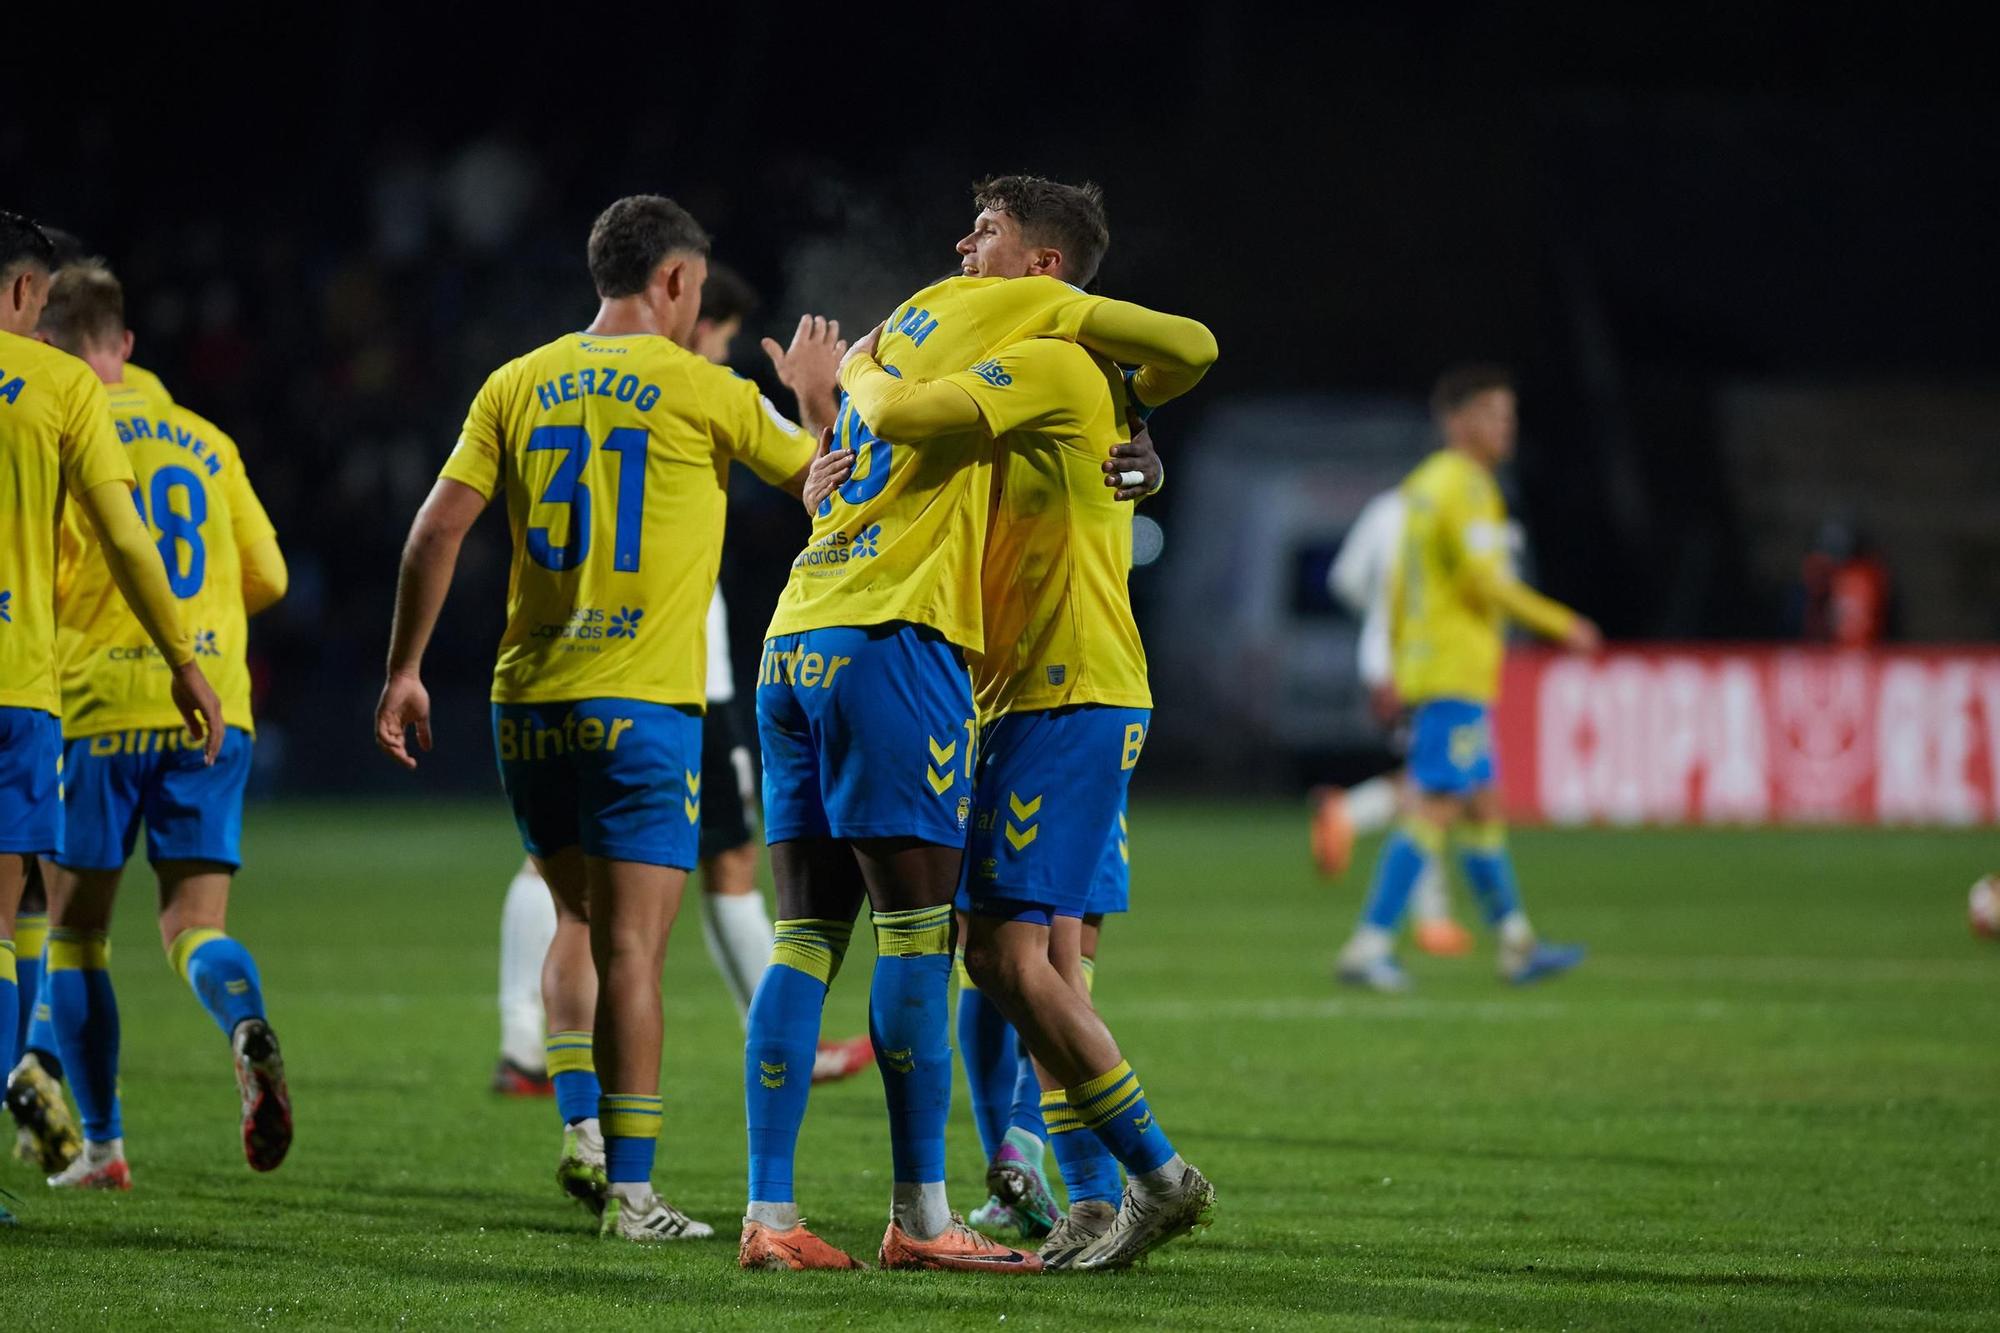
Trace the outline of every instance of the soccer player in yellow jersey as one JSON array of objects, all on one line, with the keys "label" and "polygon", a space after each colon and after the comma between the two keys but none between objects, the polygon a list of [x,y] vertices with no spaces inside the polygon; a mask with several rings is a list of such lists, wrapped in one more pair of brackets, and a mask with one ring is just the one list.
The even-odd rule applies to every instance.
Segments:
[{"label": "soccer player in yellow jersey", "polygon": [[[489,500],[504,493],[514,543],[507,618],[493,681],[493,724],[501,774],[524,843],[559,901],[551,968],[561,972],[584,941],[595,972],[595,1007],[575,1001],[588,987],[549,986],[550,1066],[569,1127],[562,1164],[566,1187],[603,1207],[603,1231],[637,1241],[666,1241],[714,1234],[658,1197],[649,1183],[660,1128],[661,972],[668,932],[695,859],[703,782],[700,754],[706,667],[704,624],[719,564],[728,462],[740,459],[762,478],[798,494],[814,451],[812,438],[783,418],[750,383],[686,348],[699,308],[710,242],[688,212],[662,196],[630,196],[609,206],[592,226],[587,259],[601,305],[593,322],[501,367],[484,384],[405,548],[385,687],[376,715],[376,743],[405,767],[415,767],[405,732],[429,748],[429,702],[418,672],[465,533]],[[602,1086],[591,1107],[571,1107],[573,1088]],[[800,404],[810,426],[817,407]]]},{"label": "soccer player in yellow jersey", "polygon": [[46,300],[55,259],[53,245],[32,220],[0,211],[0,513],[7,516],[0,528],[0,933],[0,1066],[14,1066],[19,997],[12,940],[15,916],[31,860],[58,851],[63,824],[58,789],[61,696],[56,661],[56,563],[58,525],[67,502],[82,506],[117,586],[169,667],[174,708],[213,762],[223,741],[223,708],[196,662],[192,637],[182,623],[160,559],[132,504],[133,473],[113,429],[104,388],[83,363],[30,337]]},{"label": "soccer player in yellow jersey", "polygon": [[1404,481],[1404,534],[1393,577],[1391,630],[1396,691],[1414,711],[1408,773],[1416,795],[1411,808],[1382,849],[1362,919],[1335,966],[1340,981],[1387,992],[1407,990],[1409,980],[1393,959],[1392,940],[1414,885],[1456,829],[1460,864],[1487,923],[1499,936],[1499,971],[1517,985],[1565,972],[1581,961],[1582,949],[1541,943],[1521,908],[1496,783],[1489,715],[1497,695],[1506,624],[1513,620],[1574,651],[1595,652],[1602,640],[1592,621],[1528,588],[1516,575],[1503,502],[1492,472],[1515,451],[1517,402],[1510,376],[1498,368],[1473,366],[1446,372],[1433,390],[1432,407],[1445,443]]},{"label": "soccer player in yellow jersey", "polygon": [[150,376],[127,382],[124,373],[132,342],[119,281],[99,263],[67,264],[56,277],[39,325],[42,338],[83,361],[107,387],[114,427],[137,477],[137,506],[152,532],[199,659],[210,664],[230,721],[217,762],[208,766],[183,736],[169,691],[170,675],[115,587],[82,519],[72,510],[64,519],[58,565],[58,654],[62,677],[65,820],[49,888],[50,966],[43,979],[51,1035],[83,1115],[83,1154],[48,1182],[58,1188],[130,1189],[118,1092],[119,1021],[108,968],[108,927],[117,889],[142,819],[158,884],[162,946],[231,1045],[241,1100],[241,1138],[251,1168],[270,1171],[283,1161],[292,1137],[290,1105],[277,1039],[266,1019],[259,971],[247,948],[224,932],[231,877],[240,864],[240,826],[252,741],[245,619],[282,598],[288,577],[275,535],[232,440],[204,418],[171,401]]},{"label": "soccer player in yellow jersey", "polygon": [[[1184,375],[1168,386],[1142,373],[1129,391],[1115,364],[1078,346],[1047,338],[1022,341],[975,367],[979,384],[968,393],[927,385],[941,432],[972,420],[996,426],[995,500],[981,577],[985,648],[974,669],[982,730],[963,901],[967,911],[966,971],[1008,1018],[1049,1081],[1041,1100],[1044,1119],[1059,1145],[1093,1137],[1127,1172],[1126,1196],[1118,1211],[1083,1207],[1060,1222],[1039,1253],[1047,1268],[1126,1267],[1150,1249],[1206,1221],[1214,1199],[1209,1183],[1174,1151],[1133,1072],[1091,1004],[1083,963],[1084,921],[1119,905],[1106,899],[1102,863],[1118,839],[1126,788],[1144,743],[1151,705],[1144,656],[1128,599],[1132,517],[1101,484],[1101,458],[1128,435],[1128,410],[1150,409],[1192,386],[1215,358],[1214,339],[1187,320]],[[961,248],[967,273],[1090,281],[1109,240],[1099,193],[1028,176],[988,180],[976,193],[981,212]],[[1009,1144],[996,1157],[987,1181],[1004,1200],[1020,1201],[1030,1169]],[[864,404],[873,374],[863,365],[843,378]]]},{"label": "soccer player in yellow jersey", "polygon": [[[993,501],[994,438],[1036,429],[1073,410],[1038,381],[1016,393],[996,359],[1031,338],[1069,355],[1108,397],[1100,368],[1063,338],[1110,344],[1137,332],[1144,360],[1186,322],[1087,295],[1056,277],[1049,260],[1018,273],[966,271],[921,290],[849,354],[841,382],[848,395],[835,436],[852,458],[851,474],[824,501],[770,626],[759,677],[758,712],[765,767],[765,815],[781,909],[776,944],[752,1008],[745,1074],[750,1136],[750,1201],[738,1260],[747,1267],[844,1267],[854,1262],[800,1224],[793,1166],[818,1018],[861,902],[870,903],[878,953],[871,986],[871,1025],[888,1101],[893,1169],[891,1220],[879,1251],[883,1267],[1039,1272],[1040,1259],[988,1242],[950,1214],[944,1191],[944,1132],[951,1080],[948,1018],[952,912],[972,812],[976,715],[967,662],[989,646],[979,583]],[[1109,436],[1087,466],[1100,489]]]}]

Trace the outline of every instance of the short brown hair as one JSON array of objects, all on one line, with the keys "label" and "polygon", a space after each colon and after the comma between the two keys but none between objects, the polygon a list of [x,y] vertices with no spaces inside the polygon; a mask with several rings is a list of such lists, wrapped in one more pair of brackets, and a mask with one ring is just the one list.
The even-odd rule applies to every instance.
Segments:
[{"label": "short brown hair", "polygon": [[1024,239],[1035,245],[1049,245],[1063,252],[1067,279],[1080,288],[1089,285],[1094,279],[1111,240],[1102,189],[1093,182],[1070,185],[1031,175],[994,176],[973,185],[975,206],[1009,214],[1019,223]]},{"label": "short brown hair", "polygon": [[1457,411],[1479,395],[1497,389],[1514,390],[1513,374],[1504,367],[1493,364],[1466,364],[1450,368],[1438,377],[1430,396],[1430,406],[1434,416],[1441,420]]},{"label": "short brown hair", "polygon": [[597,217],[588,240],[588,265],[599,296],[606,299],[636,295],[647,287],[655,270],[671,254],[683,252],[707,256],[711,240],[689,212],[667,197],[637,194],[614,202]]},{"label": "short brown hair", "polygon": [[52,279],[48,299],[38,325],[57,347],[74,354],[86,348],[121,339],[127,328],[122,286],[110,269],[98,261],[85,260],[64,265]]}]

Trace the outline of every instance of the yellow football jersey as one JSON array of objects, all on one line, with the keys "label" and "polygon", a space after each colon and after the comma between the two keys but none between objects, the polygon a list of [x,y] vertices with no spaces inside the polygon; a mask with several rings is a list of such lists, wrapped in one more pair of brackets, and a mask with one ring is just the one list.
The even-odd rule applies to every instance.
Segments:
[{"label": "yellow football jersey", "polygon": [[83,361],[34,340],[0,331],[0,661],[0,707],[25,707],[59,715],[61,706],[56,653],[57,554],[62,516],[68,499],[111,481],[133,485],[133,472],[113,428],[104,387]]},{"label": "yellow football jersey", "polygon": [[122,383],[126,386],[149,393],[171,401],[171,396],[164,384],[156,374],[134,363],[128,361],[124,366]]},{"label": "yellow football jersey", "polygon": [[725,520],[728,464],[739,459],[766,481],[780,485],[809,465],[815,445],[748,381],[657,335],[565,335],[497,370],[481,388],[442,475],[491,498],[504,489],[513,543],[506,622],[491,697],[505,703],[561,702],[606,697],[697,707],[706,703],[706,614],[717,576]]},{"label": "yellow football jersey", "polygon": [[954,380],[973,397],[999,440],[992,518],[981,576],[985,649],[974,665],[975,688],[982,720],[1013,712],[1089,704],[1144,708],[1151,706],[1144,652],[1129,600],[1133,505],[1116,501],[1100,470],[1112,447],[1129,440],[1124,379],[1116,366],[1073,344],[1044,338],[1021,341]]},{"label": "yellow football jersey", "polygon": [[[854,474],[819,508],[808,544],[795,560],[766,637],[837,626],[862,626],[898,621],[929,626],[958,646],[977,651],[982,643],[980,568],[988,526],[994,439],[982,430],[940,437],[913,446],[878,438],[845,400],[836,427],[839,446],[857,451]],[[943,279],[911,296],[885,325],[875,356],[892,373],[915,381],[960,376],[1031,331],[1048,329],[1063,306],[1097,300],[1054,278],[960,278]]]},{"label": "yellow football jersey", "polygon": [[1510,616],[1551,638],[1566,632],[1575,614],[1518,583],[1508,542],[1505,506],[1491,472],[1458,450],[1442,449],[1420,464],[1402,484],[1405,509],[1403,540],[1392,581],[1392,632],[1395,686],[1408,703],[1447,698],[1489,703],[1498,693],[1505,623]]},{"label": "yellow football jersey", "polygon": [[[228,725],[253,732],[241,552],[276,533],[251,486],[234,440],[208,420],[174,403],[155,377],[139,376],[107,387],[112,422],[137,479],[136,502],[159,550],[181,617],[193,636],[197,663],[218,693]],[[125,730],[180,727],[183,721],[171,698],[168,666],[120,594],[84,516],[73,506],[64,518],[59,568],[58,656],[61,670],[64,734],[69,739]]]}]

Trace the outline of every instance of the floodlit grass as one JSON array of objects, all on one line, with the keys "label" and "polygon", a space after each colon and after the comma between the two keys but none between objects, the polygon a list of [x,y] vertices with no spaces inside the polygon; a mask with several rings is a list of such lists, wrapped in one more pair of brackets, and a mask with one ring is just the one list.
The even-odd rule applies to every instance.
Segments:
[{"label": "floodlit grass", "polygon": [[[1303,815],[1292,808],[1138,804],[1133,813],[1136,914],[1107,930],[1097,996],[1177,1145],[1217,1183],[1218,1222],[1133,1274],[1016,1279],[896,1274],[745,1275],[733,1265],[744,1170],[739,1027],[689,914],[670,953],[663,1189],[722,1238],[653,1250],[603,1241],[553,1187],[554,1108],[489,1095],[498,904],[519,853],[499,805],[253,807],[232,927],[256,951],[290,1067],[300,1138],[281,1172],[256,1178],[241,1163],[227,1046],[160,957],[144,867],[135,867],[115,936],[132,1195],[54,1196],[20,1163],[0,1164],[24,1225],[0,1236],[8,1307],[20,1328],[174,1325],[817,1327],[1992,1327],[2000,1318],[2000,952],[1966,937],[1962,891],[2000,858],[1992,835],[1854,831],[1518,833],[1515,846],[1529,907],[1548,936],[1591,946],[1586,968],[1543,988],[1514,992],[1493,980],[1489,960],[1410,960],[1417,991],[1395,1000],[1333,989],[1327,965],[1357,907],[1368,861],[1332,890],[1305,871]],[[871,1259],[887,1211],[888,1159],[879,1085],[869,1076],[815,1091],[801,1155],[801,1204],[821,1233]],[[965,1211],[982,1200],[981,1165],[961,1083],[954,1110],[952,1200]],[[868,950],[858,946],[828,1008],[830,1036],[863,1030]]]}]

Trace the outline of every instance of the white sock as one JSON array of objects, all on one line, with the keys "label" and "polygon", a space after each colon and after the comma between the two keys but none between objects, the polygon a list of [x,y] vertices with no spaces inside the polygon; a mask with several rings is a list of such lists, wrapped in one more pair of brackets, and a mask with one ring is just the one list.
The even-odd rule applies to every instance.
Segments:
[{"label": "white sock", "polygon": [[609,1185],[608,1193],[623,1205],[634,1211],[643,1213],[650,1210],[654,1192],[648,1180],[638,1182],[614,1182]]},{"label": "white sock", "polygon": [[1399,805],[1399,788],[1393,777],[1384,776],[1371,779],[1345,791],[1347,815],[1357,835],[1371,833],[1387,827],[1397,816]]},{"label": "white sock", "polygon": [[85,1141],[84,1146],[83,1159],[87,1167],[95,1168],[124,1158],[123,1141],[121,1137],[103,1141]]},{"label": "white sock", "polygon": [[510,883],[503,908],[501,931],[499,1004],[501,1024],[501,1056],[526,1070],[543,1070],[546,1065],[546,1028],[541,993],[541,974],[556,928],[556,911],[549,888],[531,868],[524,868]]},{"label": "white sock", "polygon": [[800,1220],[797,1202],[778,1203],[751,1201],[745,1216],[745,1222],[756,1222],[780,1231],[788,1231],[799,1225]]},{"label": "white sock", "polygon": [[1179,1154],[1175,1153],[1168,1161],[1152,1171],[1131,1177],[1131,1183],[1137,1192],[1155,1197],[1168,1197],[1177,1190],[1188,1166]]},{"label": "white sock", "polygon": [[1413,889],[1412,908],[1415,919],[1422,922],[1447,920],[1450,916],[1441,857],[1431,857],[1427,861]]},{"label": "white sock", "polygon": [[898,1181],[892,1185],[892,1220],[914,1239],[924,1242],[936,1238],[951,1224],[951,1218],[944,1182],[911,1183]]},{"label": "white sock", "polygon": [[1524,911],[1516,909],[1502,919],[1497,928],[1501,945],[1508,950],[1524,952],[1532,948],[1535,942],[1534,931]]},{"label": "white sock", "polygon": [[1387,931],[1367,923],[1359,925],[1341,953],[1342,962],[1357,964],[1366,964],[1390,956],[1393,946],[1393,936]]},{"label": "white sock", "polygon": [[602,1159],[606,1150],[599,1119],[595,1117],[588,1117],[566,1126],[566,1130],[575,1134],[580,1149],[586,1157]]},{"label": "white sock", "polygon": [[745,1022],[753,994],[769,961],[775,933],[761,892],[736,895],[709,894],[704,896],[703,930],[708,949]]}]

